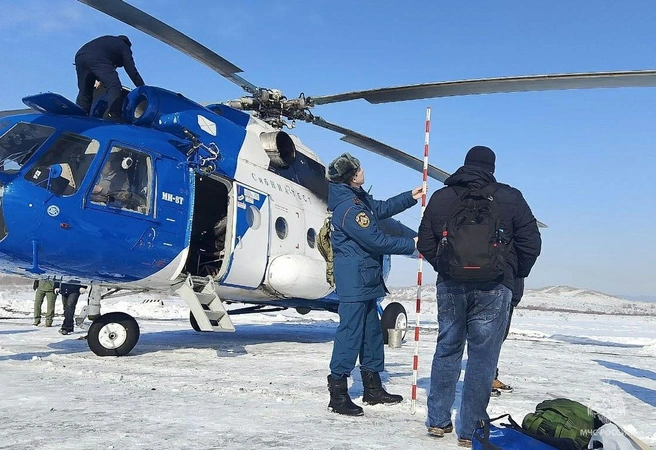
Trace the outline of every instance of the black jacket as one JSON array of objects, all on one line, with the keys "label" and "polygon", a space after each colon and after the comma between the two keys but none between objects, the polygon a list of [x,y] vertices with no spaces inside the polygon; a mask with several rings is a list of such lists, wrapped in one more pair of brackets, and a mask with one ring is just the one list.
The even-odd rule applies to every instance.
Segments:
[{"label": "black jacket", "polygon": [[71,294],[76,293],[80,294],[80,289],[84,287],[82,286],[77,284],[65,283],[58,283],[59,291],[62,296],[66,297]]},{"label": "black jacket", "polygon": [[144,82],[137,69],[134,62],[131,49],[127,41],[120,37],[116,36],[101,36],[83,45],[75,55],[76,65],[83,61],[88,66],[95,64],[110,64],[115,67],[123,67],[135,86],[143,86]]},{"label": "black jacket", "polygon": [[[501,225],[507,235],[511,238],[513,243],[507,258],[507,266],[503,280],[498,280],[513,291],[515,278],[524,278],[528,276],[541,250],[541,239],[536,220],[519,190],[505,184],[501,184],[494,194],[498,206]],[[454,200],[458,197],[455,191],[451,186],[465,186],[481,187],[496,181],[492,174],[474,166],[462,166],[445,181],[445,187],[433,193],[427,206],[419,228],[417,249],[430,264],[437,270],[437,251],[443,228],[452,213]],[[448,280],[448,275],[439,274],[438,282]]]},{"label": "black jacket", "polygon": [[523,296],[524,292],[524,278],[516,278],[514,282],[514,286],[512,298],[511,303],[513,307],[517,307],[521,300]]}]

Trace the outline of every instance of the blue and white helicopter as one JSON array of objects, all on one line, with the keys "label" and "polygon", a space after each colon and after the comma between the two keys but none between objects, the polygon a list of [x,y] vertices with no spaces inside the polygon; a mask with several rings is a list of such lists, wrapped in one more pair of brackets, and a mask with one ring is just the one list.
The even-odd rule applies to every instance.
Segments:
[{"label": "blue and white helicopter", "polygon": [[[171,91],[146,85],[127,93],[123,106],[124,124],[102,119],[107,102],[98,97],[89,116],[70,100],[51,92],[23,98],[29,109],[0,113],[0,272],[38,278],[51,278],[90,286],[89,301],[78,321],[92,319],[87,339],[90,349],[99,356],[128,354],[139,340],[139,327],[135,319],[124,312],[100,313],[102,298],[144,291],[177,292],[189,305],[191,326],[197,331],[235,331],[230,315],[293,308],[303,315],[311,310],[337,311],[338,299],[325,277],[325,263],[315,244],[326,214],[328,184],[324,162],[297,137],[281,130],[290,121],[302,120],[344,135],[340,139],[422,172],[422,160],[315,115],[310,110],[319,105],[357,99],[378,103],[438,97],[519,91],[615,87],[656,86],[656,71],[613,72],[482,79],[412,85],[324,96],[287,98],[278,90],[259,87],[239,76],[240,69],[211,50],[137,8],[119,0],[79,0],[186,53],[243,88],[248,96],[222,104],[202,105]],[[400,303],[390,303],[382,313],[383,328],[405,328],[407,316]],[[416,232],[391,219],[384,226],[389,233],[415,237]],[[442,182],[449,174],[431,165],[427,175]],[[234,302],[246,306],[228,311],[225,306]],[[100,188],[107,177],[113,181],[106,190]],[[385,275],[390,271],[388,255]]]}]

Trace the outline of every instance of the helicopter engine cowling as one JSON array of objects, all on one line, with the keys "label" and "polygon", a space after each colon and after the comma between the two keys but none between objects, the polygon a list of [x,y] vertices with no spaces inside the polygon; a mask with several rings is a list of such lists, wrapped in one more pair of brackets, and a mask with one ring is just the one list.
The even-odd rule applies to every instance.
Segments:
[{"label": "helicopter engine cowling", "polygon": [[264,132],[260,134],[260,140],[264,149],[269,157],[272,165],[278,168],[286,168],[294,163],[296,156],[296,148],[294,142],[288,134],[282,131],[276,131],[274,132]]},{"label": "helicopter engine cowling", "polygon": [[326,281],[326,269],[325,262],[321,260],[313,259],[307,256],[298,254],[288,254],[279,256],[272,260],[267,268],[266,283],[273,289],[279,293],[289,297],[297,298],[316,299],[322,298],[330,292],[332,288]]},{"label": "helicopter engine cowling", "polygon": [[178,112],[191,111],[202,111],[208,114],[208,110],[203,106],[188,99],[181,94],[170,91],[160,88],[149,86],[141,86],[131,91],[128,95],[123,106],[123,118],[132,124],[147,127],[153,127],[157,128],[158,121],[163,116]]}]

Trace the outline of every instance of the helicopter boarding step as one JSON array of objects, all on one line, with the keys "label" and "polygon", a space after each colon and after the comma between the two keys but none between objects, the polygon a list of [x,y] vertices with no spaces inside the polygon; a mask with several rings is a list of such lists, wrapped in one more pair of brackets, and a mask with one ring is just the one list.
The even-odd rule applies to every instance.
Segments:
[{"label": "helicopter boarding step", "polygon": [[195,284],[190,275],[176,290],[176,293],[182,297],[189,307],[198,325],[199,331],[233,332],[235,328],[228,314],[223,305],[222,301],[216,292],[213,279],[209,277],[200,284]]}]

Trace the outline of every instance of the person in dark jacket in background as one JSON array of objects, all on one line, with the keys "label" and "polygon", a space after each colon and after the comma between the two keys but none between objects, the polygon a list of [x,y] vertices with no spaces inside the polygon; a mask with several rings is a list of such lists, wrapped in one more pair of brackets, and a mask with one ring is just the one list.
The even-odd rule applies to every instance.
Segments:
[{"label": "person in dark jacket in background", "polygon": [[105,36],[99,37],[83,45],[75,55],[75,62],[79,92],[75,103],[89,114],[92,105],[94,85],[97,79],[106,89],[108,106],[107,117],[113,119],[121,119],[121,109],[122,105],[121,96],[122,85],[116,67],[123,67],[135,86],[139,87],[145,84],[135,65],[131,49],[131,42],[127,36],[122,35],[118,36]]},{"label": "person in dark jacket in background", "polygon": [[[458,437],[460,446],[471,446],[472,435],[479,420],[489,418],[486,411],[500,351],[509,316],[514,279],[527,277],[541,250],[541,240],[536,220],[519,190],[507,185],[500,184],[492,194],[498,207],[500,226],[510,240],[504,273],[497,279],[484,283],[462,282],[452,279],[445,273],[438,273],[437,286],[438,319],[439,331],[432,367],[430,390],[427,403],[428,409],[427,425],[429,434],[439,437],[452,431],[451,408],[455,399],[456,385],[460,375],[463,352],[467,342],[468,356],[459,411]],[[419,227],[418,250],[437,272],[439,259],[438,250],[444,227],[457,205],[456,186],[481,188],[497,181],[494,176],[496,155],[489,147],[475,146],[467,153],[464,165],[445,181],[446,186],[432,194]]]},{"label": "person in dark jacket in background", "polygon": [[[514,310],[522,299],[524,291],[524,278],[516,278],[514,281],[514,287],[512,293],[510,311],[509,309],[508,321],[503,339],[505,341],[509,333],[512,318]],[[494,380],[493,381],[491,396],[498,397],[503,392],[509,393],[514,391],[511,385],[506,384],[499,380],[499,369],[497,368]]]},{"label": "person in dark jacket in background", "polygon": [[329,186],[328,209],[332,212],[331,241],[334,257],[335,288],[340,301],[338,310],[340,322],[335,335],[328,382],[330,397],[329,409],[336,413],[350,415],[363,415],[363,409],[353,403],[348,393],[347,381],[359,357],[362,380],[364,388],[363,402],[367,404],[388,404],[402,402],[402,396],[389,394],[382,386],[380,374],[384,369],[384,354],[382,330],[377,310],[377,300],[386,294],[382,268],[384,254],[412,254],[415,250],[416,238],[393,237],[384,233],[379,227],[379,221],[393,216],[413,206],[423,193],[422,187],[398,195],[385,201],[378,201],[362,189],[365,175],[358,160],[346,152],[329,164],[328,176],[331,182]]},{"label": "person in dark jacket in background", "polygon": [[59,291],[62,296],[62,300],[64,305],[64,320],[61,328],[59,331],[61,334],[66,335],[73,333],[74,329],[74,316],[76,307],[80,294],[86,292],[86,288],[78,284],[68,283],[60,283],[58,287]]}]

